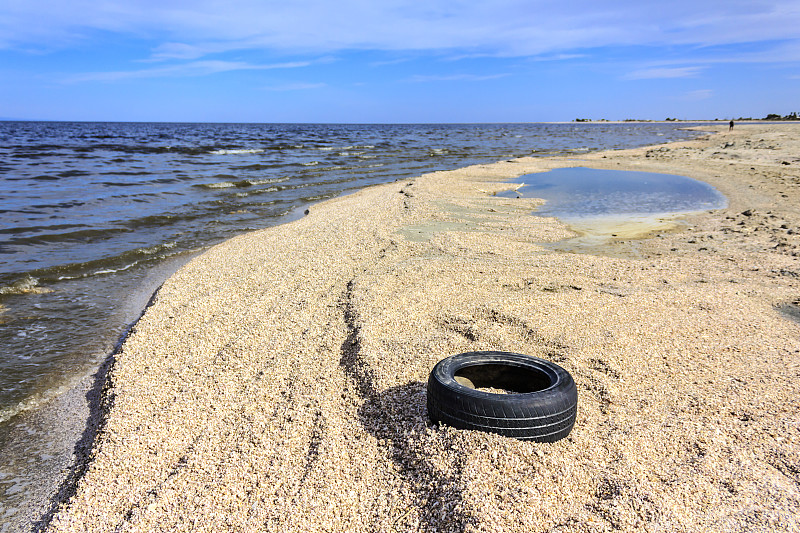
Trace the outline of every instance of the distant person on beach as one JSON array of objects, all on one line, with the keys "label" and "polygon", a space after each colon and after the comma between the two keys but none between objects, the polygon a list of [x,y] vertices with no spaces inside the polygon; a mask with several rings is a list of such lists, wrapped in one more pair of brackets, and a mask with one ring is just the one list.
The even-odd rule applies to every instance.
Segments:
[{"label": "distant person on beach", "polygon": [[734,122],[732,119],[729,123],[729,131],[731,131],[734,127]]}]

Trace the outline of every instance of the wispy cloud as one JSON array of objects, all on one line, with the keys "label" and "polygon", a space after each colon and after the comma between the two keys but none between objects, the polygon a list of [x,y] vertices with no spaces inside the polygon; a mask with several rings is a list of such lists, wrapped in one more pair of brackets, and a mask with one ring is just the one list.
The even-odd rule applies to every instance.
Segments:
[{"label": "wispy cloud", "polygon": [[680,78],[693,77],[699,74],[703,67],[695,66],[687,67],[660,67],[637,70],[626,75],[622,79],[632,80],[651,79]]},{"label": "wispy cloud", "polygon": [[484,81],[502,78],[509,76],[509,74],[506,73],[502,74],[485,75],[467,74],[441,75],[416,75],[411,77],[408,81],[415,82],[440,82],[463,81]]},{"label": "wispy cloud", "polygon": [[552,61],[565,61],[575,59],[579,59],[587,57],[587,54],[573,54],[563,53],[559,54],[531,57],[530,60],[533,61],[539,61],[543,62]]},{"label": "wispy cloud", "polygon": [[123,71],[97,72],[77,74],[64,79],[63,81],[69,83],[75,83],[95,81],[111,82],[134,79],[165,77],[188,77],[203,76],[226,72],[248,70],[261,70],[286,69],[306,67],[312,64],[308,61],[277,63],[273,64],[252,64],[244,62],[215,60],[203,60],[167,66],[146,69]]},{"label": "wispy cloud", "polygon": [[169,42],[158,45],[153,51],[151,57],[147,61],[159,61],[179,59],[180,60],[187,60],[198,59],[212,52],[207,46],[193,45],[182,43]]},{"label": "wispy cloud", "polygon": [[289,83],[280,85],[270,86],[264,87],[265,90],[272,91],[280,92],[291,91],[297,91],[317,89],[327,87],[327,83],[310,83],[299,82],[295,83]]},{"label": "wispy cloud", "polygon": [[681,99],[687,101],[697,101],[709,99],[714,96],[714,91],[710,89],[701,89],[697,90],[693,90],[683,94]]},{"label": "wispy cloud", "polygon": [[418,50],[515,56],[569,53],[577,49],[610,46],[717,45],[798,39],[800,8],[796,0],[773,0],[769,1],[675,0],[669,2],[614,0],[549,3],[526,0],[496,0],[492,2],[468,2],[464,0],[388,0],[380,2],[357,0],[300,0],[293,2],[270,0],[193,1],[177,0],[71,0],[67,3],[50,0],[8,1],[0,10],[0,48],[55,47],[79,43],[99,32],[109,32],[134,38],[165,42],[154,53],[154,58],[197,59],[207,46],[216,50],[264,49],[288,52],[330,53],[345,50]]},{"label": "wispy cloud", "polygon": [[412,61],[412,57],[405,57],[401,58],[397,58],[388,60],[376,61],[370,62],[369,65],[371,67],[377,67],[388,66],[405,63]]}]

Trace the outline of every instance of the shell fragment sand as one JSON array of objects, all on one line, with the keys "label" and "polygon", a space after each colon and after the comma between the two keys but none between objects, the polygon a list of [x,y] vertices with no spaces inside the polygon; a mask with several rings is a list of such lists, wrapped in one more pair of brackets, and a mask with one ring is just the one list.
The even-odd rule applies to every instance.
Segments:
[{"label": "shell fragment sand", "polygon": [[[570,158],[525,159],[462,169],[371,188],[314,206],[305,219],[231,239],[190,262],[165,283],[115,359],[106,394],[111,406],[76,494],[51,521],[51,531],[70,531],[788,531],[800,529],[800,326],[777,308],[800,297],[800,126],[741,124],[735,130],[689,142]],[[491,194],[512,187],[501,180],[554,167],[575,165],[681,174],[710,182],[729,197],[730,208],[689,217],[676,229],[634,240],[612,241],[592,253],[561,252],[550,243],[575,235],[556,220],[529,216],[538,201],[502,199]],[[431,426],[425,414],[425,383],[432,365],[449,354],[484,349],[522,352],[551,360],[571,371],[579,390],[578,420],[569,437],[552,445]]]}]

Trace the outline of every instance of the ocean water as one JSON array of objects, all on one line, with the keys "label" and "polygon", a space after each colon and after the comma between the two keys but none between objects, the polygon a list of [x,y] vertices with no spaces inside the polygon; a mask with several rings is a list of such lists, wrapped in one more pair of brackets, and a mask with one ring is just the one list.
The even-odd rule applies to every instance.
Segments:
[{"label": "ocean water", "polygon": [[429,172],[518,157],[576,154],[599,150],[625,148],[689,138],[698,134],[680,129],[686,124],[591,124],[359,125],[0,122],[0,426],[25,409],[32,409],[92,371],[109,352],[173,264],[234,235],[279,224],[299,215],[312,203],[373,184],[408,178]]}]

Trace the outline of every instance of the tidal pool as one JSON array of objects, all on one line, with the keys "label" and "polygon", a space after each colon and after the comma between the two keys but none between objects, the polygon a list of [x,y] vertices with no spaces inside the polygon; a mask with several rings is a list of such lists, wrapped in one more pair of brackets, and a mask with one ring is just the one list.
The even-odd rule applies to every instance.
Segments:
[{"label": "tidal pool", "polygon": [[683,214],[727,207],[727,199],[712,186],[685,176],[636,171],[605,170],[580,167],[572,167],[521,176],[511,182],[520,184],[519,188],[500,194],[506,197],[542,198],[547,202],[535,211],[534,215],[558,217],[579,235],[575,238],[550,244],[546,247],[563,251],[597,253],[638,256],[635,245],[611,249],[608,240],[633,239],[653,232],[673,230],[682,223],[675,218]]},{"label": "tidal pool", "polygon": [[523,186],[502,195],[513,197],[528,197],[545,199],[546,203],[536,210],[535,214],[543,216],[553,216],[569,222],[585,219],[609,217],[617,218],[628,216],[635,217],[678,214],[723,208],[727,205],[726,198],[710,185],[685,176],[635,171],[603,170],[579,167],[555,169],[547,172],[525,175],[512,181]]}]

